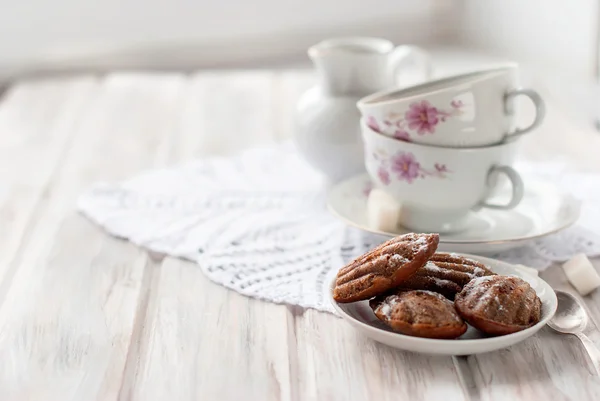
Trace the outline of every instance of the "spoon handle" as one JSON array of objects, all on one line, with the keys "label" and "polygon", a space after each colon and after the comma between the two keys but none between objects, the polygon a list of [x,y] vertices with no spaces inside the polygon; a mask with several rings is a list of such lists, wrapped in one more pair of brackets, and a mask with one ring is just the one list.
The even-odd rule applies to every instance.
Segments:
[{"label": "spoon handle", "polygon": [[576,336],[580,339],[586,350],[590,358],[598,376],[600,376],[600,350],[596,346],[585,334],[581,333],[577,333]]}]

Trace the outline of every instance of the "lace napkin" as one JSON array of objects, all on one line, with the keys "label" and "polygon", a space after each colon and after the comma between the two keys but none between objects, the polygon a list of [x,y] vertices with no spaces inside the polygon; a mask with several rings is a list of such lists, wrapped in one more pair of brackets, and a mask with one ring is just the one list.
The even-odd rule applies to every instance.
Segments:
[{"label": "lace napkin", "polygon": [[[125,238],[145,248],[195,262],[212,281],[245,295],[272,302],[289,304],[331,312],[332,308],[326,297],[329,283],[339,268],[349,260],[367,251],[386,238],[347,227],[328,213],[325,204],[325,182],[305,164],[290,146],[275,146],[270,148],[249,150],[231,158],[218,157],[196,161],[170,168],[150,171],[120,183],[99,183],[81,196],[78,205],[80,211],[114,236]],[[555,261],[563,261],[580,252],[592,256],[600,254],[600,176],[566,172],[566,165],[555,163],[547,164],[527,164],[518,166],[522,174],[550,179],[583,200],[582,217],[577,225],[554,235],[534,241],[523,247],[496,255],[499,259],[543,269]]]}]

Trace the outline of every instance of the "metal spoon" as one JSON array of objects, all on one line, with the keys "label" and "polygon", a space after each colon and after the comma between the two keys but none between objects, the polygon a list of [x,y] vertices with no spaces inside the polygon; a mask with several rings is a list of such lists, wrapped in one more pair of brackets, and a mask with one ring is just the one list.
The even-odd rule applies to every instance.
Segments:
[{"label": "metal spoon", "polygon": [[600,376],[600,351],[588,337],[583,332],[586,327],[588,320],[588,316],[586,310],[577,298],[570,293],[556,290],[558,302],[558,306],[555,316],[547,323],[551,328],[561,333],[572,334],[578,337],[584,346],[593,364],[598,376]]}]

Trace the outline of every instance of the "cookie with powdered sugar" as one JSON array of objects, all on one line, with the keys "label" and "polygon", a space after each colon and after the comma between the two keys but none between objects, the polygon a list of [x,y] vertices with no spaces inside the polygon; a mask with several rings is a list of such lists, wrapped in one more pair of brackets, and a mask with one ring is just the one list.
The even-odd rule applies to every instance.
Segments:
[{"label": "cookie with powdered sugar", "polygon": [[460,316],[475,328],[489,335],[505,335],[526,329],[538,323],[541,317],[541,301],[532,287],[524,280],[517,277],[496,275],[481,277],[471,280],[455,298],[455,307]]},{"label": "cookie with powdered sugar", "polygon": [[337,275],[333,293],[335,301],[343,303],[365,300],[381,294],[400,285],[422,267],[435,252],[439,242],[439,234],[419,234],[411,233],[396,237],[384,243],[367,253],[359,257],[340,269]]},{"label": "cookie with powdered sugar", "polygon": [[399,291],[395,294],[380,296],[371,300],[370,305],[377,317],[395,331],[407,335],[421,337],[443,339],[451,339],[459,337],[466,332],[467,328],[466,324],[456,311],[453,303],[439,293],[420,290],[412,290],[408,291]]}]

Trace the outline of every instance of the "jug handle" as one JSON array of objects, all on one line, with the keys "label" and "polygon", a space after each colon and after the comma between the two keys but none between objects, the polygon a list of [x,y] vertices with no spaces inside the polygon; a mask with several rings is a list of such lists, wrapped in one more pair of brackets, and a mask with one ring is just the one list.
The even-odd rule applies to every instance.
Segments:
[{"label": "jug handle", "polygon": [[431,79],[433,74],[432,59],[429,53],[420,47],[412,45],[400,45],[395,48],[392,53],[391,66],[395,83],[400,86],[400,82],[399,78],[401,69],[402,69],[408,65],[416,65],[418,69],[422,70],[426,81],[427,80]]}]

